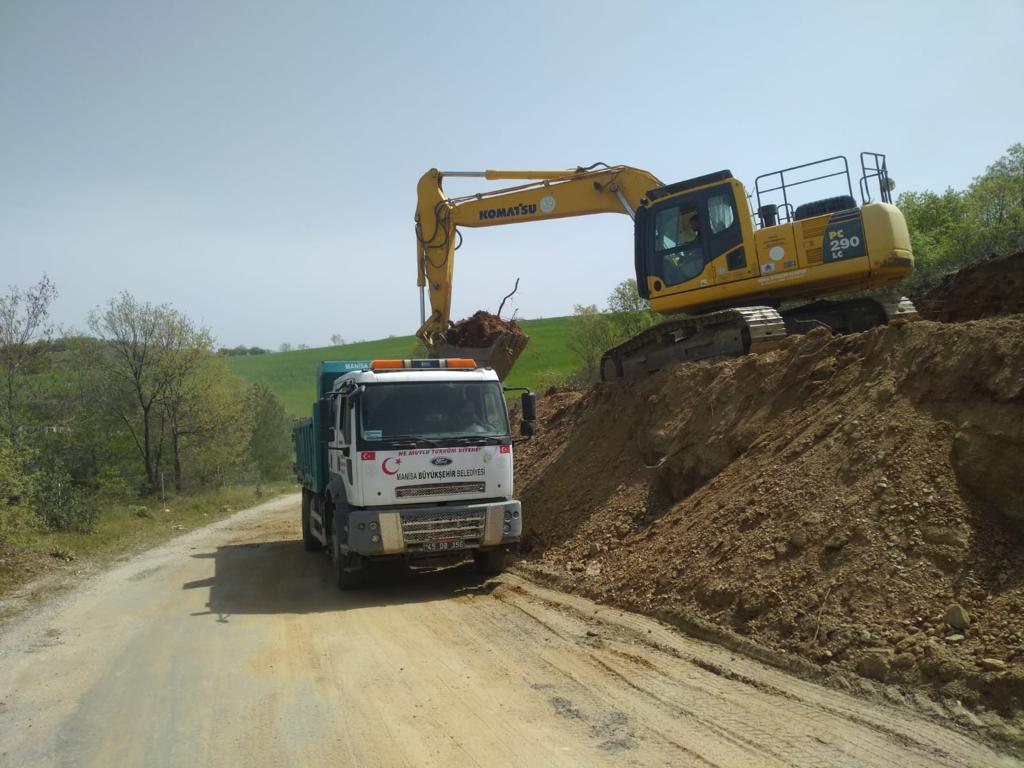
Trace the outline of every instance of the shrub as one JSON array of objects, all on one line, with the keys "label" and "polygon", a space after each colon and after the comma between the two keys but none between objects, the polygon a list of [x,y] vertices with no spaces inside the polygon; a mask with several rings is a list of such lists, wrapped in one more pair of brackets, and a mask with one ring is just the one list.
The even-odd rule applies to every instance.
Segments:
[{"label": "shrub", "polygon": [[33,501],[33,507],[37,516],[48,530],[55,531],[72,530],[83,533],[91,532],[94,528],[99,512],[95,497],[80,488],[75,487],[69,475],[59,470],[38,476]]},{"label": "shrub", "polygon": [[97,473],[95,479],[98,497],[105,500],[118,500],[132,497],[132,491],[128,483],[120,471],[111,467],[103,467]]}]

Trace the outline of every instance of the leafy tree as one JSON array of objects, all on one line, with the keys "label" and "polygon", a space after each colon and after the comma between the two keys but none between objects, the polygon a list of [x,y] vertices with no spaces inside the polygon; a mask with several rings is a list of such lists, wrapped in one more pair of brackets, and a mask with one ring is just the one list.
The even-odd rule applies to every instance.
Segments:
[{"label": "leafy tree", "polygon": [[164,426],[170,415],[167,403],[179,397],[175,390],[194,369],[200,351],[209,351],[212,345],[208,331],[197,328],[183,315],[166,304],[156,305],[136,300],[131,294],[124,292],[90,314],[89,327],[103,344],[86,347],[94,354],[89,362],[100,372],[107,402],[135,443],[149,489],[156,490],[159,486],[159,471],[165,439]]},{"label": "leafy tree", "polygon": [[613,315],[612,321],[618,328],[622,340],[632,337],[654,324],[658,319],[658,315],[650,309],[646,300],[639,296],[636,280],[631,278],[621,282],[616,286],[608,297],[607,308]]},{"label": "leafy tree", "polygon": [[977,229],[983,232],[985,241],[983,248],[998,253],[1014,251],[1024,248],[1024,144],[1019,143],[1010,147],[1006,154],[986,169],[986,173],[975,179],[967,191],[966,200],[968,215]]},{"label": "leafy tree", "polygon": [[574,305],[574,314],[570,321],[567,338],[567,347],[576,355],[581,365],[580,374],[585,380],[592,381],[598,377],[601,357],[606,350],[616,344],[620,338],[620,332],[610,315],[600,312],[595,305]]},{"label": "leafy tree", "polygon": [[31,486],[31,479],[24,465],[23,456],[9,439],[0,434],[0,505],[14,503],[18,503],[27,493]]},{"label": "leafy tree", "polygon": [[162,363],[165,384],[158,397],[162,423],[169,433],[172,453],[174,486],[176,491],[182,491],[182,441],[187,438],[202,439],[217,429],[216,419],[211,418],[208,378],[199,375],[202,368],[212,366],[212,341],[207,329],[198,329],[184,316],[176,313],[168,319],[168,338],[174,340]]},{"label": "leafy tree", "polygon": [[8,434],[13,437],[17,432],[22,380],[25,375],[34,371],[45,362],[46,344],[52,334],[52,328],[48,323],[50,306],[58,294],[56,288],[50,279],[44,275],[37,284],[23,291],[12,285],[7,295],[0,297],[0,365],[3,375],[3,416]]},{"label": "leafy tree", "polygon": [[607,312],[602,312],[594,305],[576,305],[569,326],[567,345],[580,361],[581,367],[571,378],[592,381],[598,378],[600,361],[605,351],[641,332],[655,323],[658,317],[638,294],[636,280],[627,279],[615,286],[607,298]]},{"label": "leafy tree", "polygon": [[278,348],[280,352],[288,352],[292,351],[292,344],[288,342],[282,342]]},{"label": "leafy tree", "polygon": [[32,514],[31,509],[27,503],[33,487],[33,478],[26,466],[24,452],[17,450],[12,442],[4,435],[0,433],[0,555],[13,534],[30,525]]},{"label": "leafy tree", "polygon": [[246,405],[247,385],[233,374],[222,359],[206,355],[201,364],[185,383],[186,398],[182,401],[180,414],[176,427],[179,452],[179,459],[175,468],[175,488],[180,491],[187,485],[221,485],[241,475],[248,462],[247,446],[252,428]]},{"label": "leafy tree", "polygon": [[944,274],[999,253],[1010,253],[1024,248],[1024,144],[1016,144],[1001,158],[994,163],[965,190],[959,191],[950,188],[941,194],[928,191],[902,193],[896,202],[908,222],[915,259],[915,272],[904,284],[904,289],[910,296],[918,296],[939,282]]},{"label": "leafy tree", "polygon": [[292,422],[279,398],[265,384],[257,382],[251,385],[248,392],[247,405],[252,426],[249,446],[252,459],[260,476],[265,479],[282,479],[287,476],[292,457],[291,434]]}]

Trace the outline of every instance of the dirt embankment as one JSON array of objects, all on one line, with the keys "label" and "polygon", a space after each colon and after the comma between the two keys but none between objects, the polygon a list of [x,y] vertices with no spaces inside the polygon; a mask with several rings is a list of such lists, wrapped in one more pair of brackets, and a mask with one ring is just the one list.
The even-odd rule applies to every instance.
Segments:
[{"label": "dirt embankment", "polygon": [[1024,539],[1018,529],[1024,513],[1024,317],[1008,317],[955,325],[913,321],[850,336],[832,337],[823,330],[789,339],[776,351],[724,361],[684,364],[645,379],[601,384],[585,392],[553,392],[542,398],[539,435],[517,453],[517,489],[527,511],[527,552],[538,567],[558,572],[574,589],[619,606],[663,616],[711,622],[770,648],[805,658],[825,669],[838,669],[1017,715],[1024,706]]},{"label": "dirt embankment", "polygon": [[945,278],[942,283],[929,292],[916,303],[919,312],[923,318],[945,322],[960,322],[1002,315],[1024,313],[1024,251],[971,265]]}]

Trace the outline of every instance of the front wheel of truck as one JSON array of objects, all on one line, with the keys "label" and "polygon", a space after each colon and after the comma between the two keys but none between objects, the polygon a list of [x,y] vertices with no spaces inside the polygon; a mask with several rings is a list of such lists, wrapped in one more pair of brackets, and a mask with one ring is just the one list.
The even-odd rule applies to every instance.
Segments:
[{"label": "front wheel of truck", "polygon": [[319,551],[323,549],[322,543],[316,538],[311,529],[311,523],[310,516],[313,497],[312,493],[304,488],[302,492],[301,513],[301,525],[303,546],[306,551]]},{"label": "front wheel of truck", "polygon": [[336,583],[340,590],[347,591],[360,588],[365,585],[365,571],[359,562],[359,555],[351,554],[343,554],[335,558]]},{"label": "front wheel of truck", "polygon": [[339,589],[345,591],[356,589],[364,585],[365,581],[365,567],[359,554],[342,552],[336,538],[332,540],[332,563],[334,570],[336,583]]},{"label": "front wheel of truck", "polygon": [[477,571],[482,574],[489,575],[494,575],[499,574],[506,568],[506,549],[496,549],[485,551],[475,551],[473,554],[474,563]]}]

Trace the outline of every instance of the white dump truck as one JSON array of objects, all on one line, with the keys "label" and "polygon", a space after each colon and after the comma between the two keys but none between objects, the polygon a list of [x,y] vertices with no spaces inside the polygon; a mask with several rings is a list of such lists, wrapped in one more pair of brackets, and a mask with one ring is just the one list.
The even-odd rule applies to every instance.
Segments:
[{"label": "white dump truck", "polygon": [[[318,399],[309,418],[296,425],[293,432],[296,451],[296,473],[302,486],[302,535],[306,550],[327,550],[331,555],[340,589],[351,589],[363,582],[370,561],[401,559],[455,561],[471,554],[479,571],[494,574],[504,569],[507,551],[518,545],[522,530],[522,505],[513,496],[513,442],[503,386],[494,370],[478,367],[472,359],[381,360],[322,362],[318,370]],[[521,435],[528,437],[534,430],[536,394],[523,390]]]}]

